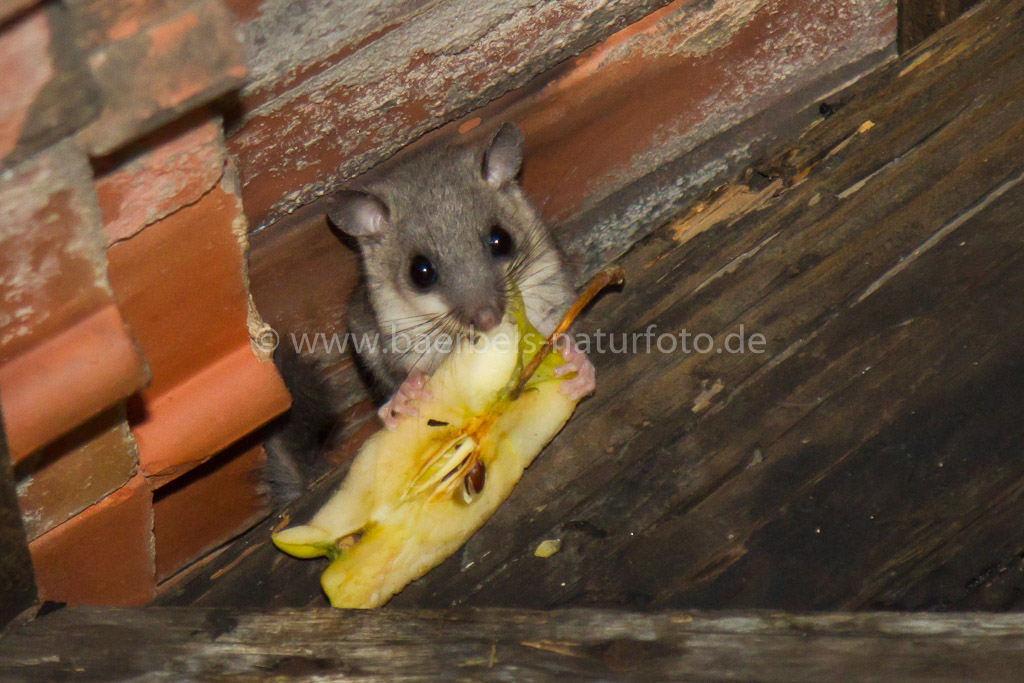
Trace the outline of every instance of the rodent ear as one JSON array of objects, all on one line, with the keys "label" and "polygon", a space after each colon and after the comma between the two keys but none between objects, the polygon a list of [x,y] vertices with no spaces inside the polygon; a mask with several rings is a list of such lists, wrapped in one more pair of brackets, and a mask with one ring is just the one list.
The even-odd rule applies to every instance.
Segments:
[{"label": "rodent ear", "polygon": [[516,177],[522,165],[523,157],[524,138],[522,133],[516,125],[510,122],[505,122],[499,129],[492,139],[485,153],[483,163],[483,175],[487,182],[494,187],[501,187]]},{"label": "rodent ear", "polygon": [[326,212],[328,219],[338,230],[357,238],[375,237],[382,232],[389,219],[389,211],[386,205],[374,195],[356,190],[343,190],[328,197]]}]

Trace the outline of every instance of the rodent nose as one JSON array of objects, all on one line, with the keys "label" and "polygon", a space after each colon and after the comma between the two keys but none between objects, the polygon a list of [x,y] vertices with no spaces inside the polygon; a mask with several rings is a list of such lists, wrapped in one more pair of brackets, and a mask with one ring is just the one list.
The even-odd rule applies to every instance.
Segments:
[{"label": "rodent nose", "polygon": [[490,306],[482,309],[474,316],[473,325],[484,332],[489,331],[495,327],[501,322],[502,314],[495,306]]}]

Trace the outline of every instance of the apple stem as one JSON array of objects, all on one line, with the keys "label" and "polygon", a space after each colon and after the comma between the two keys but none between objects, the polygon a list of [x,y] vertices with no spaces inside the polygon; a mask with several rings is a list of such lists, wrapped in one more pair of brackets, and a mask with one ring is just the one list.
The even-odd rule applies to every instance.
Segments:
[{"label": "apple stem", "polygon": [[597,294],[607,286],[622,284],[625,278],[625,268],[617,267],[599,272],[593,277],[581,295],[577,298],[541,348],[524,368],[511,394],[511,400],[517,399],[528,381],[554,346],[558,338],[565,333],[586,306],[595,298]]}]

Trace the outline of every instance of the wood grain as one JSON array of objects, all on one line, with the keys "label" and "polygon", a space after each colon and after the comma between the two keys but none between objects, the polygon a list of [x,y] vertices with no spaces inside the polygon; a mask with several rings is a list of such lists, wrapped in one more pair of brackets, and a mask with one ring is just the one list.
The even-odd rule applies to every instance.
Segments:
[{"label": "wood grain", "polygon": [[1012,680],[1024,656],[1024,617],[1013,615],[786,614],[757,612],[670,612],[647,614],[610,610],[561,610],[552,612],[494,609],[446,611],[405,610],[347,611],[325,609],[264,613],[248,610],[179,608],[111,609],[72,608],[52,613],[0,639],[0,671],[19,680],[107,680],[128,678],[210,680],[260,677],[343,677],[356,680],[550,680],[557,677],[626,680],[720,679],[809,681],[832,680]]},{"label": "wood grain", "polygon": [[[836,98],[826,119],[637,246],[619,262],[628,272],[623,292],[606,294],[580,321],[579,331],[604,334],[605,353],[591,348],[599,388],[528,471],[509,499],[458,553],[393,599],[392,607],[502,606],[540,608],[575,606],[813,609],[914,608],[1024,609],[1024,531],[1019,522],[1024,509],[1024,412],[1017,387],[1024,383],[1024,314],[1021,217],[1024,212],[1024,45],[1024,0],[986,3]],[[322,604],[317,578],[324,564],[297,562],[274,552],[267,539],[272,520],[167,591],[166,603],[273,607]],[[621,350],[621,341],[649,331],[708,335],[714,342],[710,353],[665,353]],[[764,352],[717,353],[739,331],[765,337]],[[337,473],[289,514],[302,521],[331,493]],[[544,560],[533,555],[545,539],[561,539],[561,551]]]}]

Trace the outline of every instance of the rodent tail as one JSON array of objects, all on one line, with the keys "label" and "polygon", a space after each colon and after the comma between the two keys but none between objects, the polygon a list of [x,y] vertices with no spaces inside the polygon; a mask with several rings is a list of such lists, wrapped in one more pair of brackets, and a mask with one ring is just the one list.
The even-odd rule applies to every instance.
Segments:
[{"label": "rodent tail", "polygon": [[274,360],[292,397],[292,408],[274,424],[265,444],[267,459],[264,471],[264,480],[275,508],[282,507],[304,493],[310,484],[330,468],[324,457],[325,447],[337,419],[339,411],[324,373],[315,359],[305,357],[279,346]]},{"label": "rodent tail", "polygon": [[264,469],[264,480],[268,490],[271,503],[274,509],[279,509],[296,499],[306,490],[307,482],[301,471],[296,458],[286,444],[282,443],[276,434],[267,439],[265,446],[267,457]]}]

